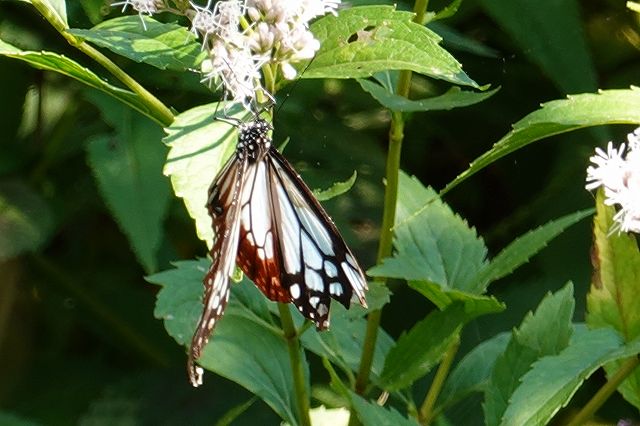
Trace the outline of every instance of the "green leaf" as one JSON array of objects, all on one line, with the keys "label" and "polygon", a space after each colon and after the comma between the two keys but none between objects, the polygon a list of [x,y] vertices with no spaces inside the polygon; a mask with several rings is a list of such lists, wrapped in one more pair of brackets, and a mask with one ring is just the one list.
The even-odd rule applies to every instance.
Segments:
[{"label": "green leaf", "polygon": [[81,39],[92,43],[137,62],[146,63],[161,69],[168,69],[176,71],[184,71],[197,68],[206,55],[197,41],[197,37],[183,26],[171,23],[162,23],[143,15],[144,27],[138,15],[120,16],[103,22],[89,30],[83,29],[70,29],[68,32]]},{"label": "green leaf", "polygon": [[[331,326],[329,330],[318,332],[314,329],[307,330],[301,337],[301,341],[304,347],[321,357],[325,357],[344,371],[357,371],[359,367],[362,349],[366,333],[367,322],[363,310],[359,310],[354,306],[348,311],[341,305],[337,303],[331,303]],[[393,339],[380,328],[371,369],[372,381],[376,384],[383,368],[385,358],[393,345]]]},{"label": "green leaf", "polygon": [[475,392],[484,392],[488,385],[495,362],[498,356],[505,351],[510,337],[509,333],[503,332],[481,343],[464,356],[458,363],[455,368],[448,377],[438,399],[438,409],[445,409],[455,404]]},{"label": "green leaf", "polygon": [[447,306],[455,302],[463,303],[467,312],[475,312],[478,316],[493,313],[499,312],[505,309],[505,305],[491,296],[484,296],[468,292],[443,287],[437,284],[426,281],[412,281],[407,282],[409,286],[420,293],[442,310]]},{"label": "green leaf", "polygon": [[139,260],[148,272],[153,271],[157,268],[156,254],[160,247],[164,234],[163,223],[170,200],[170,190],[167,180],[161,173],[167,151],[161,142],[163,131],[158,125],[112,99],[94,92],[87,97],[100,109],[104,118],[115,130],[115,134],[95,136],[87,145],[88,162],[91,167],[101,193],[112,214],[129,240]]},{"label": "green leaf", "polygon": [[0,181],[0,262],[27,252],[36,251],[50,236],[54,228],[53,219],[49,206],[39,195],[21,181]]},{"label": "green leaf", "polygon": [[30,0],[22,0],[34,5],[43,16],[57,29],[68,28],[66,6],[65,0],[42,0],[35,3]]},{"label": "green leaf", "polygon": [[368,80],[358,79],[359,85],[383,106],[393,111],[409,112],[424,111],[449,110],[458,107],[462,107],[481,102],[495,94],[500,89],[496,89],[486,92],[478,92],[464,91],[457,87],[452,87],[444,94],[421,100],[411,100],[404,97],[391,93],[382,86],[373,82]]},{"label": "green leaf", "polygon": [[608,124],[640,124],[640,90],[636,87],[624,90],[607,90],[594,94],[581,94],[543,104],[542,108],[528,115],[513,125],[513,130],[506,135],[484,154],[474,160],[468,169],[459,175],[440,192],[441,196],[448,192],[456,186],[476,173],[501,158],[529,144],[547,137],[587,127]]},{"label": "green leaf", "polygon": [[[591,257],[594,269],[591,286],[587,298],[587,323],[593,327],[611,327],[618,331],[627,343],[640,335],[640,280],[640,253],[636,239],[632,234],[610,233],[615,211],[613,207],[605,205],[603,193],[599,190],[596,201],[597,214],[594,219],[594,249]],[[640,372],[635,371],[618,389],[627,400],[640,409]],[[607,375],[612,376],[618,369],[621,363],[615,362],[606,366]]]},{"label": "green leaf", "polygon": [[441,38],[423,25],[412,22],[413,13],[396,11],[393,6],[362,6],[340,11],[338,16],[328,15],[311,24],[311,30],[322,45],[310,64],[301,64],[298,70],[305,70],[302,74],[302,78],[359,78],[371,76],[375,72],[387,70],[409,70],[456,84],[477,87],[479,86],[463,72],[460,63],[439,45]]},{"label": "green leaf", "polygon": [[527,314],[519,328],[514,330],[504,353],[496,360],[485,395],[484,409],[486,426],[499,425],[507,407],[508,402],[518,386],[520,378],[529,371],[534,362],[545,356],[559,354],[568,344],[572,332],[571,321],[574,310],[573,287],[570,283],[554,294],[547,294],[534,313]]},{"label": "green leaf", "polygon": [[561,233],[567,228],[593,213],[593,209],[586,209],[551,221],[515,239],[484,267],[474,279],[475,283],[470,286],[482,293],[490,283],[507,275],[529,260],[533,256],[546,246],[549,242]]},{"label": "green leaf", "polygon": [[459,339],[459,332],[465,324],[482,313],[477,310],[466,311],[464,303],[450,303],[443,311],[437,310],[429,314],[422,320],[412,327],[408,333],[402,335],[390,351],[386,358],[380,382],[384,389],[388,391],[400,390],[409,386],[414,382],[428,373],[434,365],[438,363],[449,347],[455,340]]},{"label": "green leaf", "polygon": [[324,201],[329,200],[345,193],[351,189],[355,183],[357,176],[357,171],[354,170],[353,174],[351,176],[348,180],[342,182],[338,182],[334,183],[331,187],[324,190],[313,190],[314,196],[320,201]]},{"label": "green leaf", "polygon": [[39,69],[57,72],[77,80],[84,84],[102,91],[112,96],[135,109],[150,118],[154,119],[147,106],[135,93],[121,89],[108,83],[99,77],[90,70],[82,66],[76,62],[59,54],[44,51],[40,52],[28,51],[24,51],[1,40],[0,41],[0,55],[18,59],[28,63],[34,67]]},{"label": "green leaf", "polygon": [[[235,128],[228,123],[215,119],[225,111],[225,104],[213,103],[196,107],[176,116],[175,120],[170,127],[166,129],[167,135],[164,140],[170,149],[164,170],[165,175],[170,176],[174,191],[177,196],[182,198],[191,217],[194,218],[198,237],[207,243],[208,247],[212,247],[213,241],[213,234],[210,217],[206,209],[207,196],[210,185],[234,150],[237,137]],[[238,119],[244,118],[247,114],[242,108],[237,107],[227,111],[226,116]]]},{"label": "green leaf", "polygon": [[585,328],[577,327],[567,348],[557,355],[545,357],[536,362],[522,378],[521,383],[511,397],[509,404],[500,425],[536,425],[547,424],[557,411],[566,405],[583,382],[600,367],[607,363],[617,360],[622,360],[640,353],[640,339],[635,339],[624,346],[619,335],[611,328],[589,330]]},{"label": "green leaf", "polygon": [[392,408],[388,409],[377,404],[368,401],[356,394],[352,392],[351,395],[352,404],[357,414],[359,419],[363,426],[418,426],[418,423],[413,419],[402,416],[399,412]]},{"label": "green leaf", "polygon": [[463,304],[456,303],[448,306],[442,311],[436,310],[429,314],[425,318],[414,325],[408,333],[403,333],[385,359],[384,369],[380,379],[383,388],[388,391],[396,391],[410,386],[413,382],[427,374],[433,366],[437,364],[453,341],[459,338],[459,332],[466,320]]},{"label": "green leaf", "polygon": [[[393,257],[384,259],[383,263],[372,268],[367,272],[371,276],[382,276],[417,281],[426,281],[438,284],[445,289],[453,289],[472,292],[468,285],[472,279],[485,265],[487,250],[482,240],[466,222],[454,213],[446,204],[439,200],[433,189],[423,188],[416,179],[401,175],[399,194],[402,194],[398,203],[399,219],[406,218],[395,227],[395,239],[394,244],[396,251]],[[423,205],[415,213],[408,215],[404,213],[417,205]],[[403,205],[408,198],[410,205]]]},{"label": "green leaf", "polygon": [[495,1],[490,0],[481,0],[480,3],[488,14],[499,23],[511,38],[532,61],[540,66],[564,93],[592,91],[598,87],[595,68],[591,59],[580,17],[580,7],[576,0],[565,1],[545,0],[534,2],[526,0]]},{"label": "green leaf", "polygon": [[[264,400],[273,410],[285,420],[293,424],[297,424],[294,405],[295,398],[287,345],[280,331],[272,325],[265,298],[255,286],[245,279],[241,284],[231,284],[231,297],[224,316],[219,322],[198,363],[203,367],[241,385]],[[203,307],[201,299],[203,291],[202,279],[210,265],[209,261],[203,259],[198,261],[184,261],[175,263],[176,269],[166,271],[147,277],[148,281],[162,286],[156,303],[155,316],[164,320],[167,331],[180,345],[188,345]]]},{"label": "green leaf", "polygon": [[463,0],[452,0],[451,3],[438,12],[434,14],[428,18],[429,21],[436,20],[445,19],[455,15]]}]

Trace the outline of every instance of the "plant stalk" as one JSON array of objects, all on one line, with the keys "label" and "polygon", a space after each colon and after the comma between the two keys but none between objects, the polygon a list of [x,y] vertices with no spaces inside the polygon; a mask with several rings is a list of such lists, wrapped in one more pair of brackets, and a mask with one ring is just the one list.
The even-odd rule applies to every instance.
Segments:
[{"label": "plant stalk", "polygon": [[287,343],[292,370],[294,383],[294,392],[299,414],[299,421],[302,426],[311,426],[310,415],[309,417],[310,406],[309,395],[307,391],[306,380],[301,355],[300,345],[297,332],[289,309],[288,304],[278,303],[278,306],[284,337]]},{"label": "plant stalk", "polygon": [[634,356],[626,361],[612,377],[598,391],[591,399],[571,420],[566,426],[577,426],[584,425],[597,411],[616,390],[621,383],[633,373],[640,363],[640,359],[638,356]]},{"label": "plant stalk", "polygon": [[434,409],[436,401],[447,377],[460,345],[460,339],[458,335],[449,346],[437,370],[432,383],[419,411],[419,421],[421,425],[429,425],[434,418]]},{"label": "plant stalk", "polygon": [[[402,143],[404,136],[404,117],[401,112],[392,111],[391,124],[389,135],[389,147],[386,166],[385,177],[386,184],[381,232],[376,262],[381,263],[383,259],[391,255],[393,244],[393,228],[395,220]],[[367,326],[355,389],[356,393],[362,395],[367,387],[377,339],[378,331],[381,319],[382,311],[378,309],[370,312],[367,319]],[[408,97],[410,91],[412,72],[407,69],[400,72],[396,93],[401,96]],[[415,15],[413,21],[421,24],[424,19],[429,0],[416,0],[414,7]],[[387,281],[383,278],[376,281],[383,283]],[[352,418],[356,417],[352,411]]]},{"label": "plant stalk", "polygon": [[126,73],[107,57],[99,51],[90,45],[67,32],[68,26],[52,8],[48,3],[42,0],[30,0],[34,6],[57,31],[67,40],[69,44],[81,51],[101,65],[145,102],[149,108],[149,116],[161,125],[165,127],[170,125],[174,119],[173,113],[158,99],[135,80]]}]

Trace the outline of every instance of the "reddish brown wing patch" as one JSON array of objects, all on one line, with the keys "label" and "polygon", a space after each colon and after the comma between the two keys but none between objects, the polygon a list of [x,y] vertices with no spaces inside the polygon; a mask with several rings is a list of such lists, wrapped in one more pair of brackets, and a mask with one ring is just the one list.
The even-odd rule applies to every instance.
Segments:
[{"label": "reddish brown wing patch", "polygon": [[273,209],[269,191],[267,186],[269,170],[268,162],[262,162],[252,169],[244,188],[242,200],[240,226],[240,242],[236,261],[243,271],[260,289],[270,300],[287,303],[291,300],[288,292],[282,287],[281,278],[281,251],[273,222]]}]

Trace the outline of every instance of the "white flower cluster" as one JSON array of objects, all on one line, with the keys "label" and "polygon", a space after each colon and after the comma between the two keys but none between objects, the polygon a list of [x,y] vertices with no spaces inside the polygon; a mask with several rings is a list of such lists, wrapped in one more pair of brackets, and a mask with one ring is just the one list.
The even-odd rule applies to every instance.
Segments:
[{"label": "white flower cluster", "polygon": [[251,104],[257,92],[261,91],[271,97],[262,87],[260,70],[266,65],[270,66],[273,74],[280,72],[285,79],[295,79],[296,71],[291,64],[303,60],[312,58],[321,45],[309,30],[309,21],[328,12],[335,13],[340,0],[247,0],[243,2],[236,0],[221,0],[216,3],[213,12],[208,6],[200,7],[192,4],[196,12],[192,20],[192,31],[202,34],[203,40],[203,47],[210,52],[210,59],[202,65],[208,80],[217,81],[234,100],[247,106]]},{"label": "white flower cluster", "polygon": [[614,219],[615,223],[612,231],[632,232],[640,233],[640,127],[628,135],[628,147],[622,144],[619,149],[614,148],[612,142],[608,143],[606,152],[596,147],[596,155],[592,156],[590,160],[593,164],[587,168],[586,190],[592,190],[603,186],[605,197],[605,204],[619,207]]}]

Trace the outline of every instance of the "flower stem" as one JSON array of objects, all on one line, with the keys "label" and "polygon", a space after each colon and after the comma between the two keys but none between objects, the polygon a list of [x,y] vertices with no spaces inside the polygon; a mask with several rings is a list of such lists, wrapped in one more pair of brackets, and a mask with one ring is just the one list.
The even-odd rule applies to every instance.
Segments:
[{"label": "flower stem", "polygon": [[[404,135],[404,117],[401,112],[392,111],[391,124],[389,135],[389,150],[387,156],[385,176],[386,187],[385,191],[382,224],[376,263],[381,263],[383,259],[390,256],[392,252],[393,236],[398,188],[401,152]],[[381,319],[382,311],[378,309],[370,312],[368,316],[366,333],[355,388],[356,393],[363,394],[367,387],[377,339],[378,331]],[[399,96],[408,97],[410,90],[412,72],[404,69],[400,74],[396,91]],[[416,0],[414,7],[414,22],[421,23],[425,16],[428,0]],[[380,279],[379,282],[385,283],[386,279]],[[355,417],[353,412],[351,418]]]},{"label": "flower stem", "polygon": [[438,396],[444,384],[460,344],[459,336],[457,336],[451,343],[440,364],[427,394],[419,411],[419,421],[421,425],[429,425],[434,417],[434,412],[433,410]]},{"label": "flower stem", "polygon": [[34,6],[57,31],[67,40],[69,44],[81,51],[96,61],[106,69],[126,86],[139,96],[147,105],[149,109],[149,117],[163,126],[168,126],[174,121],[174,114],[159,100],[108,58],[96,49],[67,32],[68,26],[52,8],[48,3],[42,0],[30,0]]},{"label": "flower stem", "polygon": [[310,415],[309,417],[310,404],[303,364],[298,336],[288,305],[283,303],[278,303],[278,307],[280,315],[284,337],[287,343],[292,370],[294,383],[294,393],[298,408],[299,414],[299,421],[302,426],[311,426]]},{"label": "flower stem", "polygon": [[634,356],[626,361],[612,377],[607,382],[604,386],[600,388],[587,404],[576,414],[566,426],[577,426],[585,424],[616,390],[621,383],[632,374],[635,369],[640,365],[640,359],[638,356]]}]

